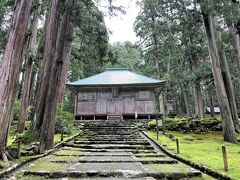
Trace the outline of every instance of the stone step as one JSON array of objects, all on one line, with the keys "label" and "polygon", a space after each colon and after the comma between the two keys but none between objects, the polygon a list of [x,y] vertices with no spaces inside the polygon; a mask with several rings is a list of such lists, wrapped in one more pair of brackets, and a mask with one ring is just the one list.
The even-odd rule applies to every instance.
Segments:
[{"label": "stone step", "polygon": [[152,160],[139,160],[131,159],[127,160],[122,157],[122,159],[108,160],[110,159],[97,159],[81,160],[67,160],[69,161],[63,160],[52,160],[49,162],[58,163],[124,163],[134,163],[151,164],[176,164],[179,162],[177,161],[172,159],[168,159]]},{"label": "stone step", "polygon": [[149,157],[167,157],[167,155],[166,154],[154,153],[152,154],[144,154],[136,155],[134,156],[138,158]]},{"label": "stone step", "polygon": [[187,172],[176,172],[172,173],[160,172],[151,172],[131,171],[84,171],[69,171],[71,172],[65,171],[56,171],[52,172],[44,171],[24,171],[24,175],[27,176],[31,175],[32,176],[39,176],[51,178],[62,178],[67,177],[74,178],[101,177],[117,177],[119,178],[124,177],[128,178],[128,177],[132,178],[151,177],[159,179],[179,179],[195,177],[200,177],[202,176],[201,172],[197,171]]},{"label": "stone step", "polygon": [[[147,141],[142,140],[144,141],[110,141],[112,140],[108,141],[107,142],[110,144],[120,144],[135,145],[149,145],[151,144]],[[107,141],[78,141],[74,141],[74,144],[108,144],[105,142]]]},{"label": "stone step", "polygon": [[91,126],[83,126],[85,127],[81,129],[83,130],[87,130],[85,129],[90,130],[100,130],[98,129],[107,130],[136,130],[138,129],[134,126],[123,127],[119,126],[120,127],[116,126],[95,126],[97,127]]},{"label": "stone step", "polygon": [[146,146],[142,145],[133,145],[117,144],[119,145],[113,144],[102,144],[96,145],[98,144],[92,145],[75,145],[69,144],[68,146],[81,148],[84,149],[135,149],[144,150],[142,149],[149,150],[154,150],[154,147],[149,145]]},{"label": "stone step", "polygon": [[81,127],[87,127],[85,128],[92,127],[99,128],[104,127],[102,128],[106,127],[110,127],[123,128],[137,128],[137,126],[133,125],[127,125],[113,124],[86,124]]},{"label": "stone step", "polygon": [[95,136],[101,135],[109,136],[107,135],[112,136],[110,135],[114,136],[128,136],[139,135],[139,133],[129,132],[114,132],[116,131],[111,132],[107,132],[99,131],[101,132],[93,133],[87,133],[87,135],[93,136],[97,135]]},{"label": "stone step", "polygon": [[138,142],[145,141],[145,139],[141,138],[136,138],[128,139],[124,138],[126,139],[120,138],[111,139],[113,138],[98,138],[84,137],[84,138],[82,137],[80,138],[76,138],[76,141],[87,141],[91,142],[100,141],[107,143],[105,142],[114,141],[125,142],[125,141],[129,142],[133,142],[137,141]]},{"label": "stone step", "polygon": [[[82,152],[99,152],[103,153],[101,152],[116,153],[129,152],[134,154],[143,153],[149,153],[149,154],[153,153],[157,153],[157,151],[153,150],[144,150],[128,149],[83,149],[79,148],[79,151]],[[70,145],[69,147],[71,147]],[[74,145],[73,147],[75,147]]]},{"label": "stone step", "polygon": [[[132,178],[128,178],[124,177],[126,178],[122,177],[123,178],[117,177],[95,177],[77,178],[65,177],[63,178],[63,177],[59,179],[58,177],[57,179],[60,180],[62,179],[64,180],[68,180],[69,178],[72,179],[90,180],[121,180],[132,179]],[[44,180],[46,179],[42,176],[38,176],[27,175],[23,176],[28,180]],[[144,177],[140,178],[133,178],[135,180],[156,180],[155,178],[151,177]],[[51,178],[47,177],[47,180],[57,180],[55,179],[57,178]]]},{"label": "stone step", "polygon": [[128,138],[135,138],[136,140],[136,138],[140,139],[144,139],[143,137],[138,134],[134,135],[133,134],[131,135],[109,135],[111,134],[107,135],[93,134],[86,134],[86,135],[79,137],[82,138],[94,138],[92,139],[97,138],[108,138],[106,139],[115,138],[124,138],[122,139],[126,138],[130,139]]},{"label": "stone step", "polygon": [[[97,156],[101,157],[106,156],[121,157],[131,157],[134,155],[132,154],[119,154],[121,153],[115,154],[106,153],[104,154],[105,153],[95,154],[94,153],[88,154],[76,155],[72,154],[74,155],[68,154],[57,154],[53,153],[54,156],[65,157],[73,156],[76,157],[92,157]],[[141,155],[140,157],[142,157]]]},{"label": "stone step", "polygon": [[135,133],[123,134],[102,134],[98,133],[100,134],[96,133],[88,133],[81,136],[84,137],[96,137],[94,136],[101,137],[99,136],[104,137],[119,137],[123,138],[125,137],[129,138],[131,137],[135,138],[137,137],[142,138],[139,133]]},{"label": "stone step", "polygon": [[96,138],[92,137],[83,137],[80,139],[76,139],[82,141],[82,140],[89,141],[107,141],[105,142],[112,141],[140,141],[144,140],[144,139],[137,137],[139,138],[129,137],[131,138],[123,137],[125,138],[115,137],[94,137]]},{"label": "stone step", "polygon": [[122,131],[137,131],[138,129],[134,127],[84,127],[80,130],[85,131],[87,130],[92,131],[97,131],[101,130],[106,131],[119,131],[117,130]]},{"label": "stone step", "polygon": [[141,141],[145,139],[123,139],[119,138],[115,139],[108,139],[104,138],[106,139],[100,138],[91,139],[87,138],[83,138],[85,139],[76,140],[79,141],[83,141],[96,142],[101,141],[106,143],[107,144],[109,142],[117,142],[115,141],[123,142],[127,141],[130,142]]},{"label": "stone step", "polygon": [[122,132],[116,131],[95,131],[93,132],[92,130],[91,132],[82,132],[82,134],[84,133],[85,135],[89,134],[94,135],[102,135],[100,134],[105,135],[137,135],[140,133],[136,131],[137,132],[132,131],[126,132],[128,131],[120,131]]}]

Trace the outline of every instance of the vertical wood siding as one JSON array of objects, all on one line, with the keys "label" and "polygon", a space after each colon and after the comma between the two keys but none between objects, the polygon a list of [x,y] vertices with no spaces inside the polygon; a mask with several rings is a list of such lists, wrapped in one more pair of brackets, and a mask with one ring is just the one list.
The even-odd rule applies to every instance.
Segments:
[{"label": "vertical wood siding", "polygon": [[124,89],[119,90],[118,94],[119,95],[115,98],[112,97],[112,90],[109,88],[110,89],[106,89],[86,91],[79,92],[77,98],[78,103],[77,104],[77,110],[76,115],[97,115],[106,114],[104,115],[111,114],[135,114],[135,110],[136,112],[137,110],[138,114],[154,114],[155,112],[155,103],[153,90],[133,90],[129,89],[129,90]]}]

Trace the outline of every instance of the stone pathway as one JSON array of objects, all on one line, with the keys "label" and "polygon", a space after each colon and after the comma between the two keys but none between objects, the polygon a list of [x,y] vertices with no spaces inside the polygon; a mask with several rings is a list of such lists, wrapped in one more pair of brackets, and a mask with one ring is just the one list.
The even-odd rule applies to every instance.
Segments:
[{"label": "stone pathway", "polygon": [[195,180],[200,179],[212,179],[198,171],[167,156],[151,144],[148,141],[135,126],[125,124],[120,121],[109,121],[107,122],[99,121],[85,124],[82,128],[82,135],[71,142],[67,143],[63,148],[48,156],[35,161],[31,163],[20,171],[9,178],[14,179],[65,179],[114,179],[118,180],[132,178],[137,180],[144,179],[150,180],[155,179],[191,179]]}]

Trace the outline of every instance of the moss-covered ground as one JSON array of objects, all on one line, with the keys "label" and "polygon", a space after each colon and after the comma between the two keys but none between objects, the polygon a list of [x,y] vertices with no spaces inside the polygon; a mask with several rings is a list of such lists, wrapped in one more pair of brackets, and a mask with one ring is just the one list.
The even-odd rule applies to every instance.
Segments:
[{"label": "moss-covered ground", "polygon": [[[228,143],[223,141],[223,134],[220,132],[213,132],[202,134],[193,134],[195,133],[185,134],[177,132],[168,132],[165,134],[172,134],[174,137],[179,139],[180,149],[180,156],[193,162],[204,165],[222,173],[229,175],[232,179],[240,179],[240,143],[236,144]],[[163,135],[159,135],[159,140],[157,140],[156,132],[150,131],[146,133],[154,139],[158,141],[166,147],[166,148],[176,154],[176,142],[173,140]],[[229,172],[224,172],[223,160],[222,156],[222,152],[221,148],[223,145],[226,146],[228,160],[229,166]],[[240,139],[240,136],[237,137]]]},{"label": "moss-covered ground", "polygon": [[72,148],[70,149],[62,149],[54,153],[54,154],[59,155],[70,155],[68,156],[73,155],[83,155],[83,152],[79,151],[80,150],[76,148]]},{"label": "moss-covered ground", "polygon": [[[11,126],[8,139],[8,146],[10,146],[14,145],[14,143],[16,136],[16,128],[17,124],[15,123],[14,122]],[[38,157],[40,155],[35,155],[33,156],[29,156],[23,157],[23,156],[19,159],[13,160],[15,161],[10,161],[10,165],[11,164],[21,163],[29,159],[34,157]],[[74,129],[71,134],[64,134],[64,138],[63,140],[65,141],[71,138],[79,133],[79,130]],[[56,144],[60,142],[61,142],[61,134],[55,134],[54,137],[54,143]],[[25,148],[29,146],[27,145],[22,144],[21,147],[22,150],[27,149]],[[27,129],[29,127],[31,122],[30,121],[26,121],[26,125]],[[74,151],[72,153],[77,155],[80,153],[78,152]],[[3,164],[2,166],[6,165],[0,160],[0,165],[1,163]],[[60,154],[64,154],[64,149],[62,153],[60,150]],[[70,152],[71,154],[71,151]]]}]

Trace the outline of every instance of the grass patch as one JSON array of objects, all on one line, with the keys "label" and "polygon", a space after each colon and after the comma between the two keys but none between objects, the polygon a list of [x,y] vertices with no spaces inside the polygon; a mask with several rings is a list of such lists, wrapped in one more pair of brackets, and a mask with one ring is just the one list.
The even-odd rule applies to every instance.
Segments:
[{"label": "grass patch", "polygon": [[[79,130],[73,130],[71,134],[64,134],[63,136],[63,140],[69,139],[70,138],[74,136],[79,133]],[[54,135],[54,143],[58,143],[61,142],[61,133],[58,133]]]},{"label": "grass patch", "polygon": [[145,168],[150,171],[157,171],[169,173],[174,172],[181,172],[186,173],[190,172],[192,168],[190,168],[190,167],[180,163],[181,164],[148,164],[144,165],[144,169]]},{"label": "grass patch", "polygon": [[[240,168],[239,164],[240,160],[240,143],[236,144],[228,143],[223,141],[223,136],[221,132],[214,132],[203,134],[193,134],[195,133],[188,134],[184,134],[177,132],[165,132],[170,133],[175,136],[174,137],[179,139],[180,149],[180,155],[184,158],[192,161],[196,163],[204,165],[222,173],[229,175],[232,179],[240,179]],[[176,143],[167,137],[160,134],[158,141],[162,144],[166,145],[165,147],[172,152],[176,153]],[[229,166],[229,170],[226,174],[224,171],[223,161],[221,149],[222,145],[226,146]],[[147,132],[148,135],[156,140],[156,132]]]},{"label": "grass patch", "polygon": [[136,157],[140,160],[171,160],[171,158],[165,157]]},{"label": "grass patch", "polygon": [[[186,174],[194,170],[192,168],[181,163],[178,164],[148,164],[144,165],[144,168],[150,171],[158,171],[166,173],[178,172],[182,172]],[[212,180],[216,178],[213,178],[205,174],[203,174],[202,177],[192,177],[189,179],[194,180]]]},{"label": "grass patch", "polygon": [[68,149],[64,150],[66,149],[60,150],[58,151],[53,154],[62,155],[83,155],[83,151],[82,153],[79,149],[70,148],[72,149]]},{"label": "grass patch", "polygon": [[59,171],[66,170],[69,166],[69,164],[55,163],[47,161],[43,159],[39,160],[38,160],[34,162],[29,166],[27,170],[32,171],[51,171],[51,172],[55,171]]},{"label": "grass patch", "polygon": [[48,157],[48,161],[76,161],[80,159],[79,157],[73,156],[56,156],[52,155],[54,156]]}]

